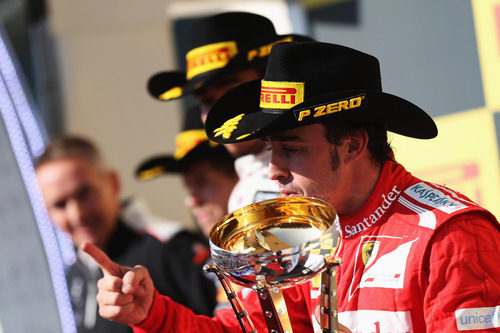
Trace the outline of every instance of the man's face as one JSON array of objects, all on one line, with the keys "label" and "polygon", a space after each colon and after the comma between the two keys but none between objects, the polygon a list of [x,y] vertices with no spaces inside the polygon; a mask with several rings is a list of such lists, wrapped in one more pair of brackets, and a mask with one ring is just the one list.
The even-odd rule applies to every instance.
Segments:
[{"label": "man's face", "polygon": [[341,213],[337,207],[342,207],[345,203],[345,197],[343,193],[346,189],[347,183],[344,179],[345,170],[338,147],[328,142],[325,136],[325,127],[321,124],[314,124],[278,133],[265,139],[266,143],[272,151],[272,157],[269,169],[269,177],[277,182],[282,196],[303,196],[320,198],[330,203]]},{"label": "man's face", "polygon": [[79,247],[83,242],[87,241],[102,247],[108,240],[116,225],[119,212],[119,202],[118,197],[119,187],[116,173],[102,171],[82,158],[75,157],[51,161],[40,165],[36,171],[42,194],[52,221],[60,228],[71,235],[74,245]]},{"label": "man's face", "polygon": [[227,214],[227,205],[230,194],[238,178],[226,174],[223,170],[216,168],[206,160],[193,164],[183,172],[183,176],[184,182],[189,192],[188,196],[185,199],[186,206],[190,208],[197,221],[203,233],[208,237],[211,228],[221,218]]},{"label": "man's face", "polygon": [[[261,77],[256,69],[247,69],[222,78],[204,86],[196,95],[196,97],[200,104],[201,110],[201,117],[203,124],[205,123],[209,110],[217,100],[230,90],[241,84]],[[224,145],[233,157],[238,157],[249,154],[257,153],[261,151],[263,147],[261,140],[251,140],[246,142]]]}]

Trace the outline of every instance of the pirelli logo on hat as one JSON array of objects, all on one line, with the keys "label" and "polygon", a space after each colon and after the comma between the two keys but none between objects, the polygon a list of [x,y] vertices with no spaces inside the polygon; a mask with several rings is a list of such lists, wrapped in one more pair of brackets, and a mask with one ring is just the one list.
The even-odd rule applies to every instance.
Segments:
[{"label": "pirelli logo on hat", "polygon": [[183,131],[176,136],[175,143],[175,150],[173,156],[176,160],[180,160],[188,153],[198,145],[204,141],[209,139],[208,138],[204,129],[195,129],[191,130]]},{"label": "pirelli logo on hat", "polygon": [[294,111],[295,118],[299,122],[313,118],[328,116],[341,111],[346,111],[354,109],[358,109],[366,104],[366,94],[356,96],[347,98],[333,102],[328,103],[319,105],[303,110],[298,110]]},{"label": "pirelli logo on hat", "polygon": [[233,41],[226,41],[228,42],[223,42],[206,45],[193,49],[186,54],[186,77],[188,80],[199,74],[223,67],[228,63],[230,59],[238,53],[237,44]]},{"label": "pirelli logo on hat", "polygon": [[293,42],[293,37],[289,36],[282,39],[266,44],[254,49],[249,50],[247,53],[247,60],[250,62],[254,60],[256,58],[263,58],[269,56],[272,47],[276,44],[284,42]]},{"label": "pirelli logo on hat", "polygon": [[289,109],[298,104],[304,101],[304,82],[285,82],[269,81],[261,80],[260,108],[273,109]]}]

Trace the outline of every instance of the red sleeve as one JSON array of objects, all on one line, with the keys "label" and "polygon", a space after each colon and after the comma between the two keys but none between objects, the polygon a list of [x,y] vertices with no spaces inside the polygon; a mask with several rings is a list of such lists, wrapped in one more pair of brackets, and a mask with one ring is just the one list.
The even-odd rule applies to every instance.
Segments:
[{"label": "red sleeve", "polygon": [[[147,318],[140,324],[136,326],[132,326],[135,333],[147,333],[174,332],[193,333],[198,332],[227,333],[242,332],[241,328],[236,318],[232,308],[222,309],[216,312],[216,316],[211,318],[206,316],[194,314],[191,310],[173,301],[168,297],[155,292],[152,308]],[[304,295],[299,288],[292,287],[284,290],[285,298],[294,331],[303,333],[312,332],[312,327],[309,319],[309,315]],[[257,295],[254,291],[247,289],[240,297],[245,308],[249,314],[258,333],[267,331]]]},{"label": "red sleeve", "polygon": [[222,333],[226,332],[221,324],[215,318],[211,318],[203,315],[197,315],[188,308],[176,303],[167,296],[161,295],[156,291],[155,292],[153,304],[149,315],[140,325],[132,326],[134,333],[171,332],[182,332],[186,333],[193,332],[218,332]]},{"label": "red sleeve", "polygon": [[426,275],[423,282],[428,284],[424,298],[424,308],[426,320],[427,332],[461,332],[473,329],[473,332],[498,332],[500,325],[500,265],[498,258],[500,251],[500,225],[483,213],[473,213],[457,216],[437,230],[431,242],[425,257],[425,267]]}]

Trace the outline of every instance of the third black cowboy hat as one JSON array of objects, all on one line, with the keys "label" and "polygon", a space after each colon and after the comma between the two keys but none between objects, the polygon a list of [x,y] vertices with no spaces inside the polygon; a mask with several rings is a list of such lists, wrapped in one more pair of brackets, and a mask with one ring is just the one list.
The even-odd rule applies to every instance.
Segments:
[{"label": "third black cowboy hat", "polygon": [[382,91],[380,70],[377,58],[351,48],[333,44],[314,42],[299,42],[274,45],[269,58],[264,79],[251,81],[233,89],[216,102],[210,111],[206,123],[207,134],[213,140],[220,143],[234,143],[262,136],[277,131],[290,129],[335,118],[351,121],[370,122],[383,124],[389,131],[411,137],[426,139],[437,136],[437,128],[432,118],[417,106],[406,100]]},{"label": "third black cowboy hat", "polygon": [[148,91],[154,97],[161,100],[169,100],[180,97],[193,92],[212,80],[233,73],[242,69],[253,68],[264,68],[272,45],[282,42],[311,40],[311,38],[294,34],[284,35],[277,34],[271,21],[262,15],[244,12],[228,12],[198,19],[194,23],[191,31],[190,50],[186,55],[186,71],[168,71],[157,73],[150,78],[148,84]]}]

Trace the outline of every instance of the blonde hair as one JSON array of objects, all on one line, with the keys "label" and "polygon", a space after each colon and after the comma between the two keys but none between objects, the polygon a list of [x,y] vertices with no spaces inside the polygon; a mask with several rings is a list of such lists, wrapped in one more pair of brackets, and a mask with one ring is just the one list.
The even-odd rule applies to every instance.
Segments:
[{"label": "blonde hair", "polygon": [[43,164],[53,161],[68,158],[81,158],[89,162],[94,165],[98,166],[103,164],[101,153],[95,144],[90,139],[76,135],[65,135],[51,141],[46,147],[44,152],[38,159],[35,164],[35,168],[39,167]]}]

